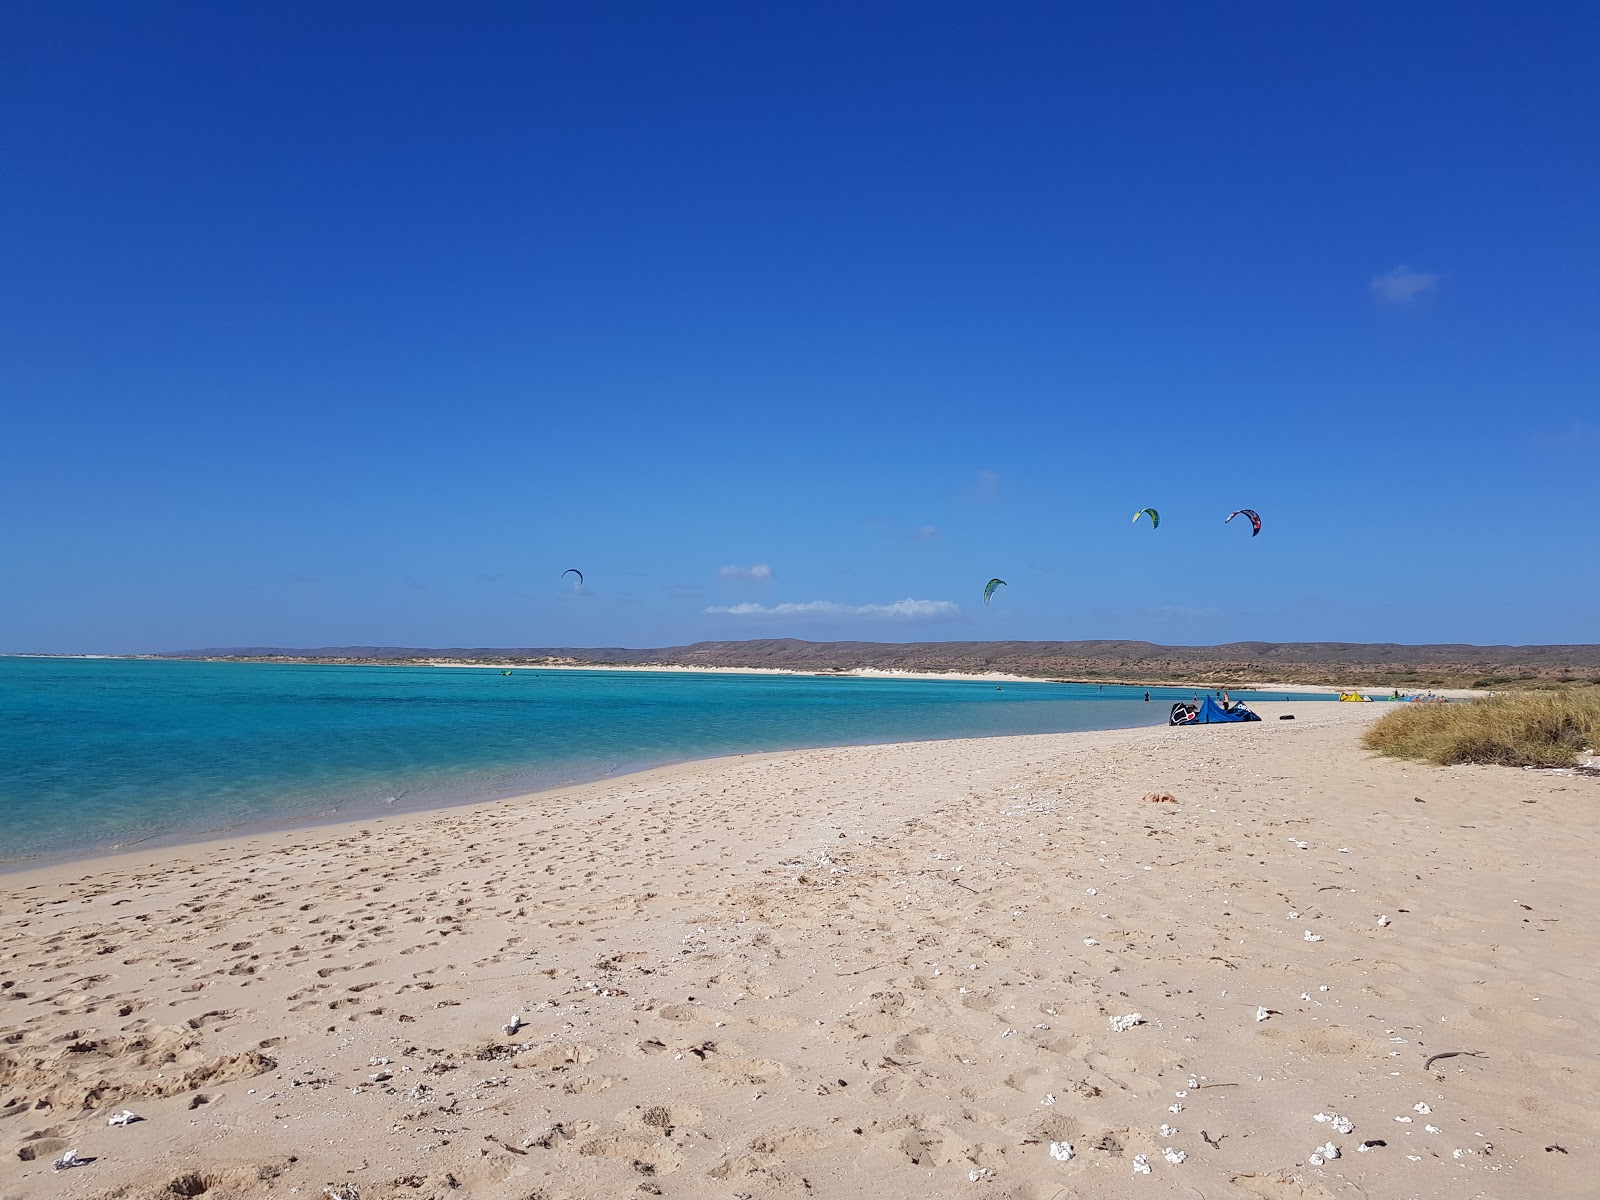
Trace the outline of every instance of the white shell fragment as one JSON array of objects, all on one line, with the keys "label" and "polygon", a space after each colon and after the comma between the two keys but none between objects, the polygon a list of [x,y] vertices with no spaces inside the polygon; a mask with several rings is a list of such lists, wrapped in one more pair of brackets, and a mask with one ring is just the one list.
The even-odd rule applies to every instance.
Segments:
[{"label": "white shell fragment", "polygon": [[1135,1174],[1152,1174],[1152,1169],[1144,1153],[1135,1156],[1132,1162],[1132,1169]]},{"label": "white shell fragment", "polygon": [[1390,918],[1386,915],[1382,915],[1378,917],[1377,922],[1380,927],[1387,927],[1390,923]]},{"label": "white shell fragment", "polygon": [[1122,1016],[1113,1016],[1108,1019],[1113,1032],[1121,1033],[1138,1025],[1146,1023],[1145,1018],[1139,1013],[1133,1013]]},{"label": "white shell fragment", "polygon": [[1431,1124],[1427,1124],[1424,1128],[1427,1133],[1435,1134],[1441,1132],[1439,1128]]},{"label": "white shell fragment", "polygon": [[519,1013],[513,1016],[513,1018],[502,1027],[504,1033],[508,1036],[515,1036],[519,1030],[524,1026]]},{"label": "white shell fragment", "polygon": [[1313,1119],[1320,1123],[1330,1123],[1337,1132],[1346,1135],[1353,1133],[1354,1127],[1353,1123],[1346,1117],[1337,1113],[1324,1113],[1316,1113]]},{"label": "white shell fragment", "polygon": [[107,1125],[112,1127],[125,1126],[142,1119],[128,1109],[124,1109],[122,1112],[111,1115],[107,1121]]},{"label": "white shell fragment", "polygon": [[1066,1142],[1052,1142],[1049,1146],[1049,1152],[1052,1159],[1065,1163],[1075,1157],[1075,1151],[1072,1145]]},{"label": "white shell fragment", "polygon": [[992,1169],[986,1167],[982,1168],[975,1168],[969,1172],[969,1182],[976,1183],[993,1177],[994,1173]]},{"label": "white shell fragment", "polygon": [[1163,1156],[1168,1163],[1175,1165],[1181,1164],[1186,1160],[1187,1156],[1186,1152],[1167,1146],[1163,1151]]},{"label": "white shell fragment", "polygon": [[52,1169],[56,1172],[85,1165],[87,1161],[79,1157],[75,1149],[67,1149],[64,1154],[52,1162]]},{"label": "white shell fragment", "polygon": [[1304,940],[1307,942],[1320,942],[1324,940],[1323,936],[1315,934],[1308,929],[1304,933]]},{"label": "white shell fragment", "polygon": [[1086,947],[1090,947],[1098,945],[1098,943],[1096,939],[1092,937],[1087,937],[1083,939],[1083,943]]},{"label": "white shell fragment", "polygon": [[1318,1149],[1318,1153],[1320,1153],[1324,1160],[1329,1161],[1335,1160],[1341,1157],[1340,1148],[1334,1143],[1330,1141]]},{"label": "white shell fragment", "polygon": [[1255,1017],[1256,1022],[1263,1022],[1269,1019],[1271,1013],[1269,1009],[1264,1006],[1258,1006]]},{"label": "white shell fragment", "polygon": [[1180,1131],[1169,1124],[1163,1123],[1159,1129],[1160,1135],[1164,1138],[1170,1138],[1176,1135]]},{"label": "white shell fragment", "polygon": [[1422,1114],[1431,1114],[1431,1107],[1425,1102],[1420,1102],[1414,1105],[1413,1111]]}]

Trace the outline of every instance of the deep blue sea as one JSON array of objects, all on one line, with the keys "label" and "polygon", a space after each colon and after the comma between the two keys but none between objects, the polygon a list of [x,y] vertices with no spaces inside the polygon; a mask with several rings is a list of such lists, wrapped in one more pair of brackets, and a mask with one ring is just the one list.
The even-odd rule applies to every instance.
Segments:
[{"label": "deep blue sea", "polygon": [[1164,723],[1170,702],[1192,696],[1191,688],[1145,690],[1115,686],[961,681],[666,672],[469,669],[0,657],[0,862],[90,854],[154,839],[176,840],[245,827],[277,827],[497,798],[657,765],[734,753],[801,747],[1112,728]]}]

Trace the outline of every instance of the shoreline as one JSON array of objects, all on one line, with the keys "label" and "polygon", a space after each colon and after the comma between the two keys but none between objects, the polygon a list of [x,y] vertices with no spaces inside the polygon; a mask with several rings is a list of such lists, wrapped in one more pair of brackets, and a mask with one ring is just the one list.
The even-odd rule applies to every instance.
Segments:
[{"label": "shoreline", "polygon": [[[1023,675],[999,671],[948,671],[866,667],[812,669],[779,667],[710,666],[674,663],[588,663],[576,660],[544,662],[515,659],[484,661],[435,657],[408,659],[351,659],[304,657],[259,657],[63,654],[14,654],[9,657],[81,660],[107,660],[369,667],[422,667],[495,670],[684,673],[734,675],[796,676],[814,678],[859,678],[999,682],[1175,689],[1283,692],[1335,696],[1353,686],[1267,681],[1206,681],[1153,678],[1128,679],[1080,678],[1064,675]],[[1473,699],[1495,694],[1493,689],[1408,684],[1400,689],[1411,695],[1430,694],[1451,699]],[[1378,697],[1395,689],[1394,682],[1354,684],[1355,690]]]},{"label": "shoreline", "polygon": [[[144,847],[161,851],[277,833],[299,834],[353,822],[380,821],[524,800],[604,781],[631,777],[670,767],[800,749],[800,747],[772,747],[733,752],[692,753],[685,757],[668,756],[635,764],[595,761],[588,770],[550,772],[550,781],[464,789],[442,786],[399,790],[397,799],[350,800],[313,810],[268,815],[221,825],[155,829],[119,842],[44,851],[0,859],[0,879],[34,868],[89,863]],[[829,678],[839,674],[756,669],[624,667],[544,666],[527,670],[684,673]],[[853,673],[862,678],[903,678],[909,680],[1036,684],[1053,682],[998,673],[984,675],[865,670]],[[1001,738],[1026,735],[995,733],[874,741],[829,742],[815,748],[911,744],[936,741]],[[1149,727],[1164,727],[1166,698],[1158,697],[1147,714]],[[422,665],[496,672],[504,668],[457,661],[443,661]],[[1332,693],[1312,688],[1282,689],[1292,696],[1308,699]],[[1139,728],[1145,725],[1111,724],[1106,729]],[[1106,685],[1137,693],[1136,685]],[[524,777],[537,777],[542,772],[530,767]]]},{"label": "shoreline", "polygon": [[[1432,769],[1375,757],[1357,746],[1377,707],[1316,703],[1286,722],[1184,729],[1162,727],[773,752],[688,763],[520,800],[215,842],[0,877],[8,1042],[0,1048],[0,1191],[48,1200],[87,1195],[156,1200],[190,1177],[231,1200],[359,1191],[363,1200],[506,1194],[570,1200],[637,1194],[775,1200],[794,1195],[1048,1199],[1063,1192],[1126,1200],[1175,1189],[1214,1196],[1365,1195],[1375,1200],[1451,1200],[1470,1193],[1584,1197],[1600,1141],[1600,1070],[1586,1046],[1600,968],[1586,952],[1588,915],[1600,900],[1600,780],[1491,768]],[[70,1146],[91,1165],[56,1174],[48,1163]],[[126,1106],[141,1119],[136,1134],[105,1124]],[[1313,1119],[1336,1109],[1353,1133]],[[1307,1157],[1331,1139],[1343,1155]]]}]

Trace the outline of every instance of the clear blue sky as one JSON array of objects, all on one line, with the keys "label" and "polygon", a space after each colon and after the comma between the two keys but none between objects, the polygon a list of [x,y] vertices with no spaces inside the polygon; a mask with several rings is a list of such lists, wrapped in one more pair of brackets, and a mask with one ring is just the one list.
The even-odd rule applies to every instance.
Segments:
[{"label": "clear blue sky", "polygon": [[[1600,8],[1587,4],[1164,5],[619,3],[470,5],[17,3],[0,17],[0,651],[128,651],[239,644],[652,645],[725,637],[1264,639],[1531,642],[1600,640],[1594,500],[1600,477],[1600,74]],[[1262,512],[1261,537],[1222,517],[1239,506]],[[1129,521],[1146,504],[1162,510],[1159,532]],[[979,593],[991,574],[1010,582],[987,609]]]}]

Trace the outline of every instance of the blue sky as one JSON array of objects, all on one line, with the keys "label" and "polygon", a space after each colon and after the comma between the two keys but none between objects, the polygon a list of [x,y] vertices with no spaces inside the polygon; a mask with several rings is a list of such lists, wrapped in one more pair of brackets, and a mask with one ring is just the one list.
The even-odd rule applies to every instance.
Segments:
[{"label": "blue sky", "polygon": [[[1589,539],[1600,446],[1600,157],[1593,152],[1600,11],[1589,5],[1041,5],[917,4],[267,5],[9,4],[0,45],[0,650],[113,652],[240,644],[659,645],[705,638],[1103,638],[1533,642],[1597,640],[1600,562]],[[1261,537],[1222,517],[1241,506],[1262,512]],[[1159,532],[1129,521],[1146,504],[1162,510]],[[1010,581],[987,609],[980,590],[992,574]]]}]

